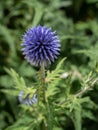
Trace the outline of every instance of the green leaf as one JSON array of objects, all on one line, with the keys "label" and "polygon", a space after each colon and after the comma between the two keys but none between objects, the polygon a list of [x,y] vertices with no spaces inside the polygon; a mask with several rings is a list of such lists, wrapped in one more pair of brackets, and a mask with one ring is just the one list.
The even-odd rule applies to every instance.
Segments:
[{"label": "green leaf", "polygon": [[58,64],[55,70],[59,70],[62,66],[62,65],[66,59],[66,57],[62,59]]},{"label": "green leaf", "polygon": [[[35,124],[34,119],[28,116],[23,116],[17,120],[12,126],[10,126],[4,130],[29,130],[29,127],[32,125],[32,130],[33,130],[33,129],[35,126]],[[33,123],[33,126],[32,124]]]},{"label": "green leaf", "polygon": [[[73,115],[72,119],[74,124],[75,130],[82,130],[81,122],[82,120],[82,115],[81,111],[82,113],[81,109],[82,111],[81,106],[79,103],[77,104],[78,103],[74,104],[73,113],[72,117]],[[78,100],[77,99],[77,101],[78,101]]]},{"label": "green leaf", "polygon": [[[66,58],[65,58],[61,60],[58,64],[55,70],[51,71],[53,72],[47,71],[47,72],[46,82],[54,82],[52,81],[58,80],[59,81],[60,80],[60,76],[63,71],[61,68],[63,63]],[[53,84],[54,83],[52,83],[52,84]]]},{"label": "green leaf", "polygon": [[13,79],[13,81],[15,85],[13,85],[13,88],[20,90],[25,90],[26,89],[26,85],[24,80],[23,77],[19,77],[18,73],[17,73],[12,69],[8,70],[10,69],[5,68],[5,70]]},{"label": "green leaf", "polygon": [[83,118],[87,118],[94,121],[97,121],[97,119],[93,113],[92,111],[87,109],[88,110],[84,109],[82,111],[82,116]]},{"label": "green leaf", "polygon": [[15,96],[19,95],[20,91],[18,90],[6,89],[2,89],[1,92],[11,95]]}]

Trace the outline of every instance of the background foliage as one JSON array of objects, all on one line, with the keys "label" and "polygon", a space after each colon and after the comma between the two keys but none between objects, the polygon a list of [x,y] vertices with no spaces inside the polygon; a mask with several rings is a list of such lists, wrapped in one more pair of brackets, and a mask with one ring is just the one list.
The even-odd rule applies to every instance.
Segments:
[{"label": "background foliage", "polygon": [[[21,53],[21,49],[20,45],[22,36],[26,29],[32,26],[35,26],[39,24],[54,28],[60,36],[61,42],[61,53],[57,61],[46,69],[54,70],[62,58],[66,57],[68,58],[64,61],[63,68],[63,73],[70,75],[72,75],[62,80],[57,79],[52,85],[58,86],[57,92],[53,98],[57,101],[54,102],[59,102],[58,100],[63,101],[63,99],[58,98],[58,91],[59,93],[59,97],[64,97],[64,93],[67,98],[68,90],[70,94],[75,94],[81,89],[83,81],[90,71],[97,71],[98,55],[98,0],[27,0],[1,0],[0,3],[0,91],[0,130],[6,129],[7,128],[11,130],[19,129],[22,130],[25,123],[29,124],[32,120],[32,117],[28,111],[26,114],[24,114],[27,108],[22,109],[19,105],[18,101],[17,96],[13,96],[3,92],[2,90],[14,89],[13,79],[6,73],[5,68],[12,68],[16,70],[18,74],[24,77],[26,84],[30,86],[37,81],[36,71],[40,68],[33,67],[25,61]],[[68,129],[77,130],[94,130],[98,128],[98,85],[95,85],[94,89],[85,94],[82,98],[77,99],[66,108],[62,108],[62,111],[58,108],[56,113],[52,112],[56,115],[56,125],[53,130],[70,130]],[[56,88],[52,86],[50,90],[50,96],[53,91],[53,95]],[[8,128],[8,126],[15,124],[16,121],[16,126]],[[59,72],[59,76],[63,76]],[[12,90],[9,92],[14,94]],[[31,125],[29,130],[32,128],[32,123]],[[69,108],[72,109],[69,113]],[[25,127],[24,130],[29,129]],[[20,85],[20,91],[22,88]],[[19,125],[21,126],[18,128]],[[49,77],[49,71],[48,74]]]}]

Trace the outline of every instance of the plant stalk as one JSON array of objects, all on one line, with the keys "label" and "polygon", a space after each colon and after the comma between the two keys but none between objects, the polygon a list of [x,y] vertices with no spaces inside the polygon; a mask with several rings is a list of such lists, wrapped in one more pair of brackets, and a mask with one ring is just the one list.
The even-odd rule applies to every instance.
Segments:
[{"label": "plant stalk", "polygon": [[41,88],[42,94],[42,98],[45,104],[46,101],[45,92],[46,87],[45,89],[45,71],[44,62],[42,62],[41,69]]},{"label": "plant stalk", "polygon": [[[46,86],[45,79],[45,69],[44,62],[42,62],[40,71],[41,73],[40,78],[41,76],[41,89],[40,87],[41,95],[41,99],[44,104],[47,110],[47,107],[46,102],[47,104],[45,92],[46,89],[45,86],[46,88],[45,84]],[[47,127],[44,121],[42,123],[42,128],[43,130],[47,130]]]}]

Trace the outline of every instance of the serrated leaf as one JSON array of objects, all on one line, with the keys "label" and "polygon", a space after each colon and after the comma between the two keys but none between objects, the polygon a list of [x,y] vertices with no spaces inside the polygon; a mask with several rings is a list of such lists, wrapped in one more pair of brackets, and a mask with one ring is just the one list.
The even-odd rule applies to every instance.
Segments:
[{"label": "serrated leaf", "polygon": [[[4,130],[24,130],[29,129],[30,125],[33,123],[34,124],[33,120],[34,122],[33,118],[26,116],[24,116],[20,118],[11,126],[10,126]],[[33,125],[32,128],[33,130],[33,127],[36,125]]]},{"label": "serrated leaf", "polygon": [[85,108],[82,113],[82,116],[83,118],[87,118],[92,120],[97,121],[96,117],[94,115],[91,110],[87,110],[89,109],[85,110]]},{"label": "serrated leaf", "polygon": [[61,68],[61,67],[63,63],[66,58],[65,58],[61,60],[58,64],[55,70],[51,71],[52,72],[48,71],[47,72],[46,82],[51,82],[53,85],[53,81],[54,83],[56,79],[57,80],[59,81],[60,79],[61,81],[60,76],[63,71]]},{"label": "serrated leaf", "polygon": [[19,73],[17,73],[12,69],[8,70],[10,69],[5,68],[6,71],[9,75],[10,73],[10,75],[12,78],[14,83],[13,88],[20,90],[22,90],[26,89],[26,85],[24,80],[22,76],[21,78],[18,74]]},{"label": "serrated leaf", "polygon": [[60,69],[63,63],[66,59],[66,57],[62,59],[58,64],[55,70],[56,70]]}]

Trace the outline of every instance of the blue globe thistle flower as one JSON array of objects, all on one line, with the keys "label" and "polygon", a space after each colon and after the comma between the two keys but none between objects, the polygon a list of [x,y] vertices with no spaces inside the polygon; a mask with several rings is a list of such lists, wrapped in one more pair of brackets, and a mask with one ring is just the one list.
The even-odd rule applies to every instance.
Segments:
[{"label": "blue globe thistle flower", "polygon": [[37,102],[37,94],[35,94],[31,97],[33,98],[29,98],[30,94],[29,92],[25,97],[26,98],[23,98],[24,92],[25,91],[21,91],[19,94],[18,98],[20,103],[23,104],[28,105],[32,105]]},{"label": "blue globe thistle flower", "polygon": [[50,28],[44,27],[46,26],[40,26],[39,24],[39,26],[32,28],[28,29],[26,32],[23,36],[23,42],[22,47],[23,45],[22,52],[23,50],[23,55],[25,55],[25,59],[32,64],[37,66],[41,66],[41,65],[43,62],[45,66],[49,64],[54,61],[57,57],[58,54],[59,56],[60,48],[60,43],[59,45],[60,41],[58,35],[56,35],[56,31],[52,31],[52,29]]}]

